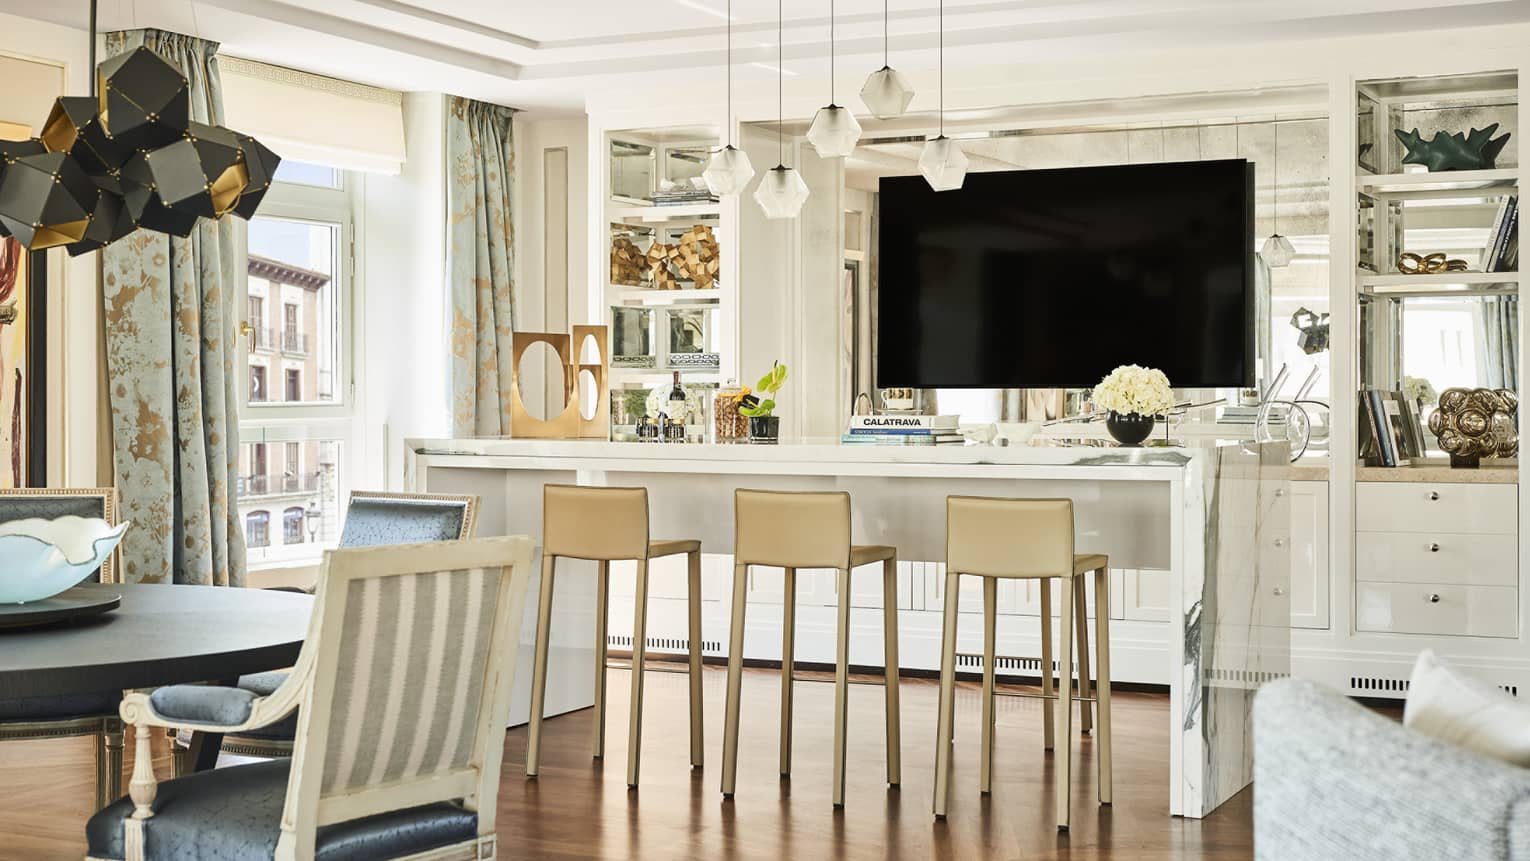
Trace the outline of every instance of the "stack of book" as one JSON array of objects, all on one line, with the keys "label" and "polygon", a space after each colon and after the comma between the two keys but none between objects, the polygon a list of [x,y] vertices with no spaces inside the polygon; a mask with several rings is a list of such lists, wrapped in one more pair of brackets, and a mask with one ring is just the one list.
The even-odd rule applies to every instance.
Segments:
[{"label": "stack of book", "polygon": [[960,445],[965,443],[965,439],[959,432],[959,416],[895,415],[857,415],[851,417],[848,428],[840,441],[845,444],[921,445]]},{"label": "stack of book", "polygon": [[1416,459],[1423,457],[1426,445],[1422,421],[1416,404],[1400,392],[1384,391],[1371,388],[1360,392],[1360,455],[1367,465],[1390,467],[1407,465]]},{"label": "stack of book", "polygon": [[653,192],[652,198],[655,206],[675,206],[699,203],[713,203],[718,202],[718,198],[705,188],[680,188]]},{"label": "stack of book", "polygon": [[1480,271],[1485,272],[1505,272],[1517,270],[1518,240],[1518,195],[1506,195],[1501,201],[1489,237],[1489,241],[1480,260]]}]

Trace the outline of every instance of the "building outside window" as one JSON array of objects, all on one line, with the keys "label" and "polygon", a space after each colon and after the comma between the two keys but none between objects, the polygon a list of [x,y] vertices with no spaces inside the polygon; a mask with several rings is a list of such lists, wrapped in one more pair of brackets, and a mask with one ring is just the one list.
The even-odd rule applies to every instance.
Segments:
[{"label": "building outside window", "polygon": [[305,540],[305,524],[304,507],[289,507],[283,513],[283,540],[286,545],[302,544]]},{"label": "building outside window", "polygon": [[252,364],[249,369],[249,401],[254,402],[263,402],[267,400],[267,367]]},{"label": "building outside window", "polygon": [[[283,542],[249,542],[248,564],[251,568],[312,563],[338,539],[344,514],[340,504],[349,490],[353,465],[361,450],[352,357],[352,246],[357,208],[351,190],[359,184],[357,175],[327,167],[287,161],[282,166],[258,216],[243,225],[238,234],[244,258],[244,302],[255,337],[246,341],[248,381],[240,417],[241,453],[241,493],[237,504],[248,520],[257,513],[281,513]],[[253,463],[254,448],[276,443],[281,463]],[[258,465],[261,479],[252,478]]]},{"label": "building outside window", "polygon": [[248,548],[263,548],[269,546],[269,512],[262,510],[248,512],[245,517],[246,529],[246,544]]}]

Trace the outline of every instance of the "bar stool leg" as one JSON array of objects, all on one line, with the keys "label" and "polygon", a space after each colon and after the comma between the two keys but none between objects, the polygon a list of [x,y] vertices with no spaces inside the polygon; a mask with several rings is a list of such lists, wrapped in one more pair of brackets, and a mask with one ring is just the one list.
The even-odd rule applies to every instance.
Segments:
[{"label": "bar stool leg", "polygon": [[1041,578],[1039,582],[1039,612],[1041,647],[1041,689],[1048,706],[1044,711],[1044,750],[1054,749],[1054,710],[1052,703],[1054,666],[1053,665],[1051,611],[1051,578]]},{"label": "bar stool leg", "polygon": [[[1086,595],[1085,586],[1089,577],[1086,575],[1074,577],[1075,591],[1075,611],[1078,655],[1078,689],[1081,698],[1090,696],[1090,664],[1088,642]],[[1081,734],[1091,732],[1093,725],[1091,710],[1091,704],[1082,698],[1079,703],[1080,723]]]},{"label": "bar stool leg", "polygon": [[779,774],[787,778],[791,773],[793,722],[795,614],[796,592],[796,568],[784,568],[783,607],[783,633],[781,677],[781,704],[779,758]]},{"label": "bar stool leg", "polygon": [[725,799],[732,799],[736,782],[741,684],[748,565],[736,563],[732,596],[732,610],[730,624],[730,640],[724,738],[723,768],[721,791]]},{"label": "bar stool leg", "polygon": [[605,746],[607,670],[608,609],[609,603],[609,561],[603,560],[597,562],[595,649],[594,718],[592,732],[592,755],[594,759],[603,759]]},{"label": "bar stool leg", "polygon": [[848,697],[848,657],[851,599],[850,594],[850,569],[846,567],[838,570],[838,611],[835,688],[835,730],[832,799],[834,807],[844,807]]},{"label": "bar stool leg", "polygon": [[901,714],[899,697],[900,675],[900,665],[898,647],[898,600],[897,559],[885,560],[883,567],[884,589],[884,676],[886,715],[888,784],[895,786],[901,785]]},{"label": "bar stool leg", "polygon": [[1111,723],[1111,690],[1109,656],[1109,598],[1108,567],[1102,567],[1094,572],[1096,628],[1096,670],[1098,674],[1097,695],[1098,724],[1096,745],[1099,773],[1098,781],[1100,803],[1107,805],[1112,803],[1112,785],[1113,779]]},{"label": "bar stool leg", "polygon": [[984,627],[982,704],[981,715],[980,792],[989,795],[992,785],[992,765],[994,732],[996,628],[997,579],[990,577],[983,577],[984,602],[983,607]]},{"label": "bar stool leg", "polygon": [[530,706],[526,770],[527,777],[536,777],[538,773],[539,756],[545,696],[556,556],[544,553],[539,601],[539,609],[534,656],[532,695]]},{"label": "bar stool leg", "polygon": [[957,638],[959,573],[948,570],[946,577],[941,659],[941,670],[933,801],[933,814],[940,819],[945,818],[947,810],[954,716],[955,651]]},{"label": "bar stool leg", "polygon": [[703,645],[701,583],[701,556],[699,552],[688,553],[689,678],[690,708],[691,765],[696,768],[703,768],[704,752],[703,663],[702,659]]},{"label": "bar stool leg", "polygon": [[635,789],[638,784],[640,763],[645,661],[646,655],[646,626],[648,591],[648,560],[642,559],[637,561],[633,644],[631,709],[629,722],[628,761],[627,780],[629,789]]},{"label": "bar stool leg", "polygon": [[1070,823],[1071,765],[1072,691],[1071,674],[1073,638],[1069,634],[1069,621],[1073,615],[1074,591],[1072,577],[1057,578],[1061,593],[1060,619],[1061,623],[1060,652],[1059,663],[1065,672],[1060,685],[1060,697],[1057,701],[1059,713],[1061,750],[1054,754],[1055,794],[1056,798],[1058,830],[1067,831]]}]

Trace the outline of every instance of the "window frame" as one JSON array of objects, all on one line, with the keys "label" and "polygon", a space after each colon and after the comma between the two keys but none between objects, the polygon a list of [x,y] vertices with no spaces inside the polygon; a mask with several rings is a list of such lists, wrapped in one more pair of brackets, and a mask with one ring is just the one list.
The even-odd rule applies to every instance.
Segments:
[{"label": "window frame", "polygon": [[[246,368],[239,376],[239,428],[241,445],[294,443],[339,444],[333,490],[335,510],[324,510],[327,520],[317,541],[309,542],[306,532],[302,544],[289,545],[272,540],[269,519],[265,546],[248,548],[246,563],[248,570],[306,567],[318,562],[325,547],[332,547],[343,523],[345,504],[353,487],[371,473],[365,469],[364,411],[360,402],[359,325],[363,317],[356,281],[356,241],[362,230],[361,175],[341,169],[338,187],[321,187],[288,182],[273,182],[257,216],[336,228],[334,288],[338,317],[338,371],[332,384],[334,400],[329,403],[288,403],[270,399],[279,376],[285,394],[286,374],[281,362],[255,362],[266,365],[266,401],[251,403],[249,393],[251,356],[249,336],[240,337],[238,361]],[[239,301],[236,306],[249,314],[248,224],[236,221],[235,239]],[[265,321],[243,320],[251,326],[269,325],[276,347],[286,335],[285,320],[271,326],[272,305],[284,304],[279,294],[268,294],[264,305]],[[278,501],[261,500],[251,503],[278,514],[289,505]],[[303,508],[322,491],[317,488],[303,499]]]}]

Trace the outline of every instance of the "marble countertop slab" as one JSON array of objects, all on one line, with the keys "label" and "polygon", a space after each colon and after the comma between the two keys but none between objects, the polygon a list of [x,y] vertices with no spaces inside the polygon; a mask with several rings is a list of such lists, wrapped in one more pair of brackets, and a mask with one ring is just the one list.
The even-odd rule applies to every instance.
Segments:
[{"label": "marble countertop slab", "polygon": [[1516,484],[1519,479],[1518,459],[1492,459],[1486,458],[1481,460],[1479,468],[1452,468],[1447,459],[1432,459],[1396,468],[1360,466],[1356,468],[1356,480],[1362,482],[1414,482],[1472,484]]}]

